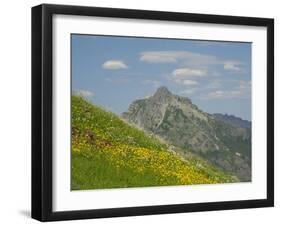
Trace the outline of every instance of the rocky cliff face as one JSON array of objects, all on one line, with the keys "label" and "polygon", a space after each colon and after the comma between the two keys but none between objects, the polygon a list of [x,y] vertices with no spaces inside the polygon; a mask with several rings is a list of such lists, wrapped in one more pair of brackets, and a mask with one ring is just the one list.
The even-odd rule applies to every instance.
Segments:
[{"label": "rocky cliff face", "polygon": [[166,87],[159,87],[154,95],[146,99],[135,100],[130,106],[127,112],[121,114],[125,120],[151,133],[153,133],[161,137],[169,143],[184,150],[189,150],[203,157],[214,164],[229,172],[234,174],[239,177],[241,181],[251,181],[251,136],[250,129],[229,123],[218,119],[214,116],[202,111],[187,98],[172,94]]}]

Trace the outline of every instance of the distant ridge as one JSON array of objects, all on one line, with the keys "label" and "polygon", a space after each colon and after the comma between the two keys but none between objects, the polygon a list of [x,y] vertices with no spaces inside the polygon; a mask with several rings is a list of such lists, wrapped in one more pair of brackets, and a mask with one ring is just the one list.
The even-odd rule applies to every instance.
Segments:
[{"label": "distant ridge", "polygon": [[244,120],[238,117],[232,115],[216,113],[214,114],[212,114],[216,119],[222,121],[231,125],[240,127],[250,129],[251,127],[251,122],[247,120]]}]

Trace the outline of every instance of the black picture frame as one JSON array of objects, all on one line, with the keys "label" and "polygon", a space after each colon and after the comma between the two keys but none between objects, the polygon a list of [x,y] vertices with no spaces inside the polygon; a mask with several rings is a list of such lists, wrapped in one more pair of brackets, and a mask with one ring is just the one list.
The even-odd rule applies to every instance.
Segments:
[{"label": "black picture frame", "polygon": [[[32,8],[32,218],[43,221],[71,220],[75,219],[98,218],[130,216],[141,215],[204,211],[267,207],[274,206],[274,19],[230,16],[196,14],[169,12],[136,10],[126,9],[73,6],[43,4]],[[146,19],[151,20],[174,21],[203,23],[236,25],[259,26],[267,28],[267,199],[250,200],[185,204],[175,204],[155,206],[150,206],[123,208],[118,208],[55,212],[52,209],[52,122],[52,109],[53,104],[52,83],[52,19],[54,14],[92,16],[117,18]]]}]

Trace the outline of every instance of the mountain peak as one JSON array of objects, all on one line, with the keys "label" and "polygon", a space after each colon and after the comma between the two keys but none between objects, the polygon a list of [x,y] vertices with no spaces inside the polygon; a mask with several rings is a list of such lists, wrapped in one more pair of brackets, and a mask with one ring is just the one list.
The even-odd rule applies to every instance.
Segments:
[{"label": "mountain peak", "polygon": [[153,100],[159,103],[170,103],[174,96],[166,87],[162,86],[158,88],[152,97]]},{"label": "mountain peak", "polygon": [[155,95],[158,94],[163,95],[167,95],[172,94],[168,89],[167,87],[163,86],[160,87],[156,90]]}]

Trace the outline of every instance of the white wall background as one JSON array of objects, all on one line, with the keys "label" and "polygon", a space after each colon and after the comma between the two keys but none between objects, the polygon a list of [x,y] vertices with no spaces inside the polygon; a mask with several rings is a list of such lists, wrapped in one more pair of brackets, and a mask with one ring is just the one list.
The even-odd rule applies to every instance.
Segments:
[{"label": "white wall background", "polygon": [[[5,226],[14,225],[38,225],[38,222],[30,218],[30,198],[31,134],[31,99],[31,25],[31,7],[44,2],[33,0],[22,1],[18,0],[10,1],[1,1],[0,26],[0,100],[0,208],[0,224]],[[280,7],[277,0],[255,1],[236,0],[232,1],[218,0],[207,1],[199,0],[164,0],[98,0],[94,1],[86,0],[62,0],[58,1],[46,1],[45,3],[65,4],[142,9],[151,10],[178,11],[184,12],[218,14],[275,18],[275,116],[275,161],[276,197],[275,208],[270,208],[192,213],[119,218],[61,222],[52,223],[58,225],[123,225],[184,225],[230,225],[263,225],[270,224],[274,225],[280,220],[279,216],[281,209],[281,198],[280,194],[281,186],[281,164],[279,164],[281,143],[281,116],[281,104],[280,106],[281,91],[278,86],[281,82],[279,75],[281,71],[280,64],[276,64],[281,60],[280,50],[281,30],[280,31],[281,20]]]}]

